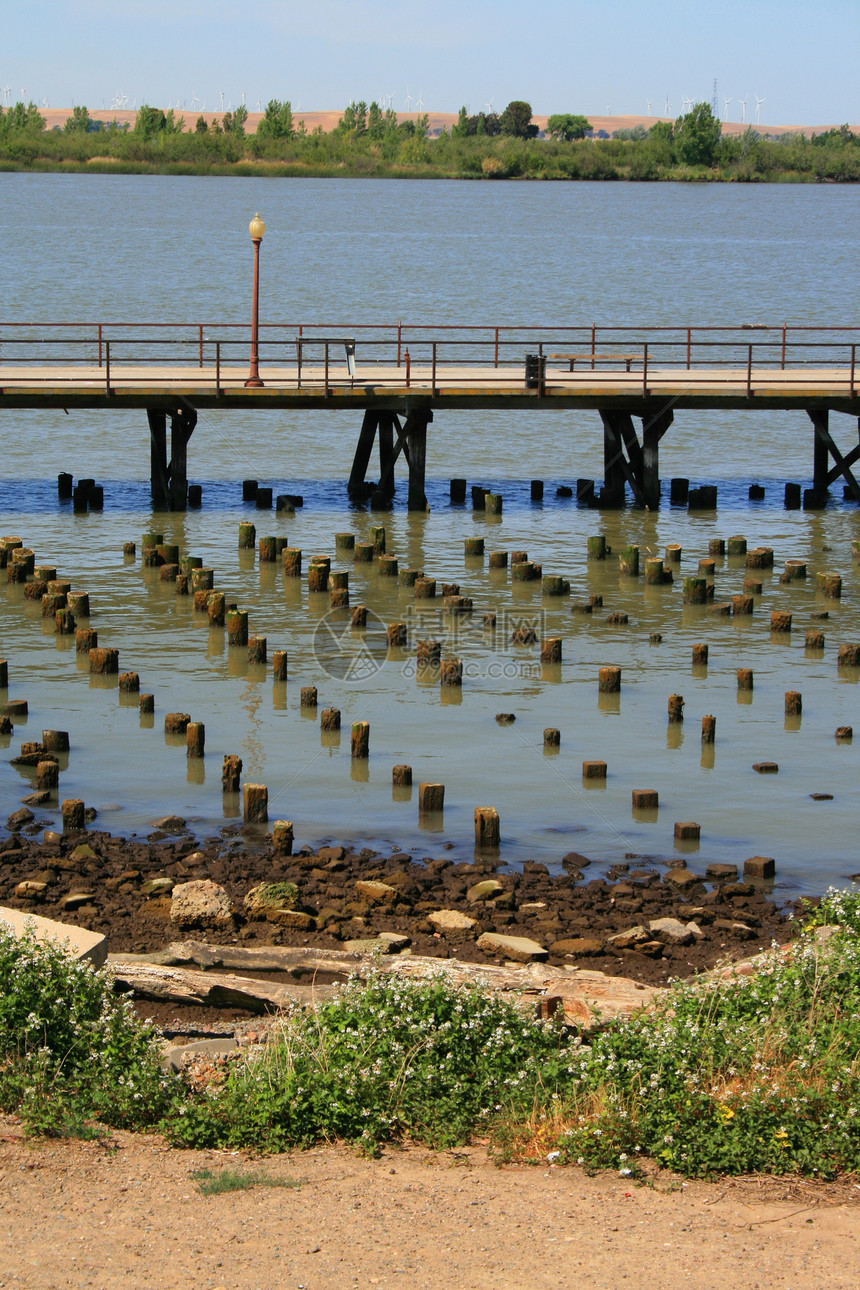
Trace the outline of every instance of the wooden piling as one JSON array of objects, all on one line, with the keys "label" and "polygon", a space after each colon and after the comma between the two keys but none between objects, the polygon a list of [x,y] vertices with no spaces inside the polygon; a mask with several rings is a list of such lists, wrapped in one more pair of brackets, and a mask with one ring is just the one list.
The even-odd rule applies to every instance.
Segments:
[{"label": "wooden piling", "polygon": [[315,709],[318,704],[318,694],[317,687],[313,686],[301,687],[300,694],[300,707],[307,709]]},{"label": "wooden piling", "polygon": [[701,827],[698,823],[690,822],[676,822],[674,825],[674,837],[676,841],[698,842],[700,839]]},{"label": "wooden piling", "polygon": [[599,669],[598,676],[598,688],[600,693],[610,693],[619,692],[621,687],[621,668],[617,666],[604,666]]},{"label": "wooden piling", "polygon": [[663,559],[658,557],[649,557],[645,559],[644,570],[644,579],[646,585],[659,585],[663,583],[665,578],[665,568]]},{"label": "wooden piling", "polygon": [[393,787],[411,787],[413,780],[412,767],[407,764],[397,764],[392,769],[392,781]]},{"label": "wooden piling", "polygon": [[272,834],[272,848],[273,858],[278,859],[286,858],[292,854],[294,839],[294,829],[293,822],[289,820],[279,820],[273,825]]},{"label": "wooden piling", "polygon": [[462,686],[463,678],[463,669],[462,660],[455,658],[442,660],[440,666],[440,685],[445,688]]},{"label": "wooden piling", "polygon": [[561,740],[560,737],[560,730],[556,728],[545,728],[543,734],[543,745],[545,749],[559,749]]},{"label": "wooden piling", "polygon": [[392,623],[387,625],[387,644],[389,648],[400,648],[406,646],[408,637],[408,631],[406,623]]},{"label": "wooden piling", "polygon": [[150,693],[141,693],[139,696],[139,711],[141,715],[150,715],[154,714],[154,694]]},{"label": "wooden piling", "polygon": [[247,521],[239,522],[238,539],[238,547],[241,549],[247,549],[254,550],[256,543],[256,527],[254,523]]},{"label": "wooden piling", "polygon": [[375,548],[373,542],[356,542],[354,549],[354,563],[372,563],[375,553]]},{"label": "wooden piling", "polygon": [[797,716],[801,714],[802,710],[802,697],[800,692],[794,691],[787,691],[785,694],[785,716]]},{"label": "wooden piling", "polygon": [[715,734],[716,718],[712,715],[705,715],[702,719],[702,727],[701,742],[704,744],[713,744],[715,741]]},{"label": "wooden piling", "polygon": [[193,591],[212,590],[214,586],[214,569],[200,566],[190,569],[191,587]]},{"label": "wooden piling", "polygon": [[501,494],[495,494],[487,492],[484,499],[485,504],[484,508],[487,515],[501,515],[503,508],[503,499]]},{"label": "wooden piling", "polygon": [[85,829],[85,805],[82,799],[67,799],[61,803],[62,829],[64,834],[78,833]]},{"label": "wooden piling", "polygon": [[436,594],[436,580],[428,577],[419,577],[414,584],[414,595],[416,599],[428,599],[435,598]]},{"label": "wooden piling", "polygon": [[54,792],[58,789],[59,775],[59,766],[57,761],[53,759],[38,761],[36,769],[36,786],[39,792]]},{"label": "wooden piling", "polygon": [[249,637],[248,632],[248,611],[231,610],[227,615],[228,645],[247,647]]},{"label": "wooden piling", "polygon": [[452,504],[460,505],[465,503],[467,488],[467,480],[460,478],[454,478],[450,480],[449,489],[449,499]]},{"label": "wooden piling", "polygon": [[498,851],[500,847],[500,820],[497,810],[492,807],[476,807],[474,811],[475,835],[475,846],[480,851]]},{"label": "wooden piling", "polygon": [[386,551],[386,530],[384,525],[374,525],[370,527],[369,536],[374,548],[376,555],[383,555]]},{"label": "wooden piling", "polygon": [[744,536],[736,535],[729,538],[727,544],[727,552],[729,556],[745,556],[747,552],[747,541]]},{"label": "wooden piling", "polygon": [[584,760],[582,763],[582,776],[583,780],[605,780],[607,776],[607,762],[600,760]]},{"label": "wooden piling", "polygon": [[175,712],[165,714],[164,727],[165,734],[176,735],[185,735],[191,720],[190,714],[186,713]]},{"label": "wooden piling", "polygon": [[737,594],[733,598],[732,605],[733,613],[737,616],[752,615],[754,611],[754,599],[752,595]]},{"label": "wooden piling", "polygon": [[825,647],[825,638],[824,633],[819,630],[810,630],[806,632],[805,641],[805,649],[815,651],[823,651]]},{"label": "wooden piling", "polygon": [[639,549],[638,545],[629,545],[622,548],[619,552],[619,573],[624,576],[628,576],[635,577],[639,575]]},{"label": "wooden piling", "polygon": [[771,614],[770,627],[771,633],[782,634],[790,633],[792,629],[792,617],[791,613],[774,609]]},{"label": "wooden piling", "polygon": [[419,814],[443,812],[444,807],[444,797],[445,789],[443,784],[423,782],[419,784],[418,800]]},{"label": "wooden piling", "polygon": [[837,663],[838,667],[860,667],[860,644],[848,643],[839,646],[837,654]]},{"label": "wooden piling", "polygon": [[320,716],[320,728],[322,732],[335,732],[340,730],[341,726],[341,711],[336,708],[326,708],[321,711]]},{"label": "wooden piling", "polygon": [[668,719],[669,723],[679,723],[683,722],[683,715],[684,701],[683,696],[675,694],[670,694],[668,701]]},{"label": "wooden piling", "polygon": [[488,566],[491,569],[507,569],[508,565],[508,553],[505,551],[494,551],[489,553]]},{"label": "wooden piling", "polygon": [[820,593],[827,598],[837,599],[841,598],[842,592],[842,580],[840,575],[830,572],[818,572],[816,576],[817,588]]},{"label": "wooden piling", "polygon": [[351,612],[350,619],[352,628],[357,629],[366,629],[368,609],[365,605],[356,605],[351,608]]},{"label": "wooden piling", "polygon": [[772,568],[774,563],[774,557],[772,548],[766,547],[757,547],[747,551],[745,559],[745,566],[750,569],[763,569]]},{"label": "wooden piling", "polygon": [[254,635],[248,638],[248,662],[251,664],[265,665],[267,661],[267,636]]},{"label": "wooden piling", "polygon": [[467,556],[483,556],[485,548],[485,541],[483,537],[468,537],[464,539],[464,554]]},{"label": "wooden piling", "polygon": [[541,582],[541,591],[543,596],[550,597],[559,597],[569,593],[570,586],[569,582],[560,575],[550,574],[542,575]]},{"label": "wooden piling", "polygon": [[243,815],[245,823],[268,823],[268,791],[265,785],[245,783],[243,787]]},{"label": "wooden piling", "polygon": [[140,689],[140,678],[137,672],[132,671],[120,674],[118,680],[118,686],[120,693],[137,694]]},{"label": "wooden piling", "polygon": [[560,664],[562,660],[562,637],[551,637],[542,639],[540,650],[540,659],[541,663],[552,664]]},{"label": "wooden piling", "polygon": [[285,547],[281,553],[283,573],[285,577],[301,577],[302,573],[302,553],[301,549],[292,547]]},{"label": "wooden piling", "polygon": [[378,562],[378,572],[380,576],[396,578],[398,574],[399,565],[398,560],[394,555],[388,554],[380,554]]},{"label": "wooden piling", "polygon": [[221,627],[225,626],[226,608],[226,597],[224,593],[212,591],[199,593],[207,596],[206,608],[208,616],[209,625],[213,627]]},{"label": "wooden piling", "polygon": [[659,803],[659,795],[657,790],[651,789],[634,789],[632,792],[632,805],[634,809],[641,810],[654,810],[658,809]]},{"label": "wooden piling", "polygon": [[747,668],[737,668],[737,686],[738,690],[747,691],[752,691],[754,687],[754,678],[753,669]]},{"label": "wooden piling", "polygon": [[44,730],[42,733],[42,742],[48,752],[59,753],[68,753],[70,750],[70,739],[68,731],[54,730]]},{"label": "wooden piling", "polygon": [[227,754],[223,757],[222,774],[222,793],[239,793],[240,779],[243,763],[239,756]]},{"label": "wooden piling", "polygon": [[89,671],[94,674],[113,674],[118,673],[118,649],[108,648],[92,648],[89,652]]},{"label": "wooden piling", "polygon": [[273,673],[273,680],[280,682],[286,682],[288,678],[288,656],[287,651],[283,650],[273,651],[272,659]]},{"label": "wooden piling", "polygon": [[98,634],[94,629],[86,628],[78,628],[75,633],[75,642],[76,652],[81,653],[86,653],[98,647]]},{"label": "wooden piling", "polygon": [[706,604],[708,596],[708,586],[707,581],[704,577],[699,576],[695,577],[685,577],[683,581],[683,602],[691,604]]},{"label": "wooden piling", "polygon": [[369,758],[369,744],[370,724],[365,721],[353,722],[351,729],[351,757],[356,760],[363,760]]},{"label": "wooden piling", "polygon": [[693,665],[706,666],[708,662],[709,654],[709,646],[705,643],[697,643],[692,646],[692,661]]},{"label": "wooden piling", "polygon": [[6,659],[0,659],[0,689],[4,689],[8,688],[8,663]]},{"label": "wooden piling", "polygon": [[204,758],[205,742],[205,725],[200,722],[190,722],[186,729],[186,758],[195,759]]},{"label": "wooden piling", "polygon": [[606,540],[604,534],[599,534],[588,537],[587,542],[587,560],[600,561],[606,559]]}]

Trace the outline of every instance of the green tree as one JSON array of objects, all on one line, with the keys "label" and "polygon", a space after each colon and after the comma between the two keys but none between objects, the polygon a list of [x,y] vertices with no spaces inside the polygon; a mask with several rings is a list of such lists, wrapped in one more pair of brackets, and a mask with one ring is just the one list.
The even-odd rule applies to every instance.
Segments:
[{"label": "green tree", "polygon": [[64,133],[68,134],[79,133],[87,133],[91,127],[91,120],[88,110],[85,106],[74,106],[71,115],[66,120],[64,124]]},{"label": "green tree", "polygon": [[244,137],[248,115],[248,111],[246,105],[242,104],[233,112],[229,130],[235,137]]},{"label": "green tree", "polygon": [[463,138],[468,136],[469,132],[468,124],[469,120],[466,107],[461,105],[456,124],[452,127],[451,134],[453,138]]},{"label": "green tree", "polygon": [[133,133],[149,140],[165,129],[166,120],[164,112],[160,109],[144,104],[138,111],[133,129]]},{"label": "green tree", "polygon": [[31,102],[25,106],[22,102],[17,102],[5,112],[0,106],[0,133],[15,133],[19,132],[38,133],[45,129],[45,120],[38,111],[36,105]]},{"label": "green tree", "polygon": [[539,129],[531,124],[532,112],[531,105],[524,101],[514,100],[509,103],[499,118],[499,128],[501,134],[521,138],[535,138]]},{"label": "green tree", "polygon": [[207,134],[209,128],[205,118],[200,114],[195,124],[195,134]]},{"label": "green tree", "polygon": [[583,115],[567,114],[554,114],[549,117],[547,123],[547,133],[553,137],[565,142],[585,138],[592,130],[592,125]]},{"label": "green tree", "polygon": [[256,134],[259,139],[292,139],[294,132],[293,114],[290,100],[281,101],[272,99],[268,102],[264,115],[257,128]]},{"label": "green tree", "polygon": [[698,166],[712,166],[715,162],[721,138],[721,123],[713,114],[710,105],[704,101],[694,105],[691,111],[677,119],[674,130],[675,155],[680,164]]}]

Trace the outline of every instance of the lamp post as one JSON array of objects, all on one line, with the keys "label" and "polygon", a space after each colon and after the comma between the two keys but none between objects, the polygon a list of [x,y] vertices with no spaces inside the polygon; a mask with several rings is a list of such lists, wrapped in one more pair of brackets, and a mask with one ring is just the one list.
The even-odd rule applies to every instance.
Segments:
[{"label": "lamp post", "polygon": [[261,388],[264,383],[259,377],[258,356],[259,285],[259,256],[261,243],[265,230],[265,224],[258,212],[250,222],[249,229],[254,251],[253,295],[251,333],[250,371],[244,387]]}]

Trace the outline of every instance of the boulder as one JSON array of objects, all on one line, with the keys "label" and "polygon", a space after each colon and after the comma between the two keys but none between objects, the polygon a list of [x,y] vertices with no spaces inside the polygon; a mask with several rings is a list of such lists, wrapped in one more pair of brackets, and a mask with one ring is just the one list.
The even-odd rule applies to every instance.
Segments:
[{"label": "boulder", "polygon": [[260,883],[247,892],[242,903],[246,914],[250,919],[262,919],[267,918],[276,911],[292,910],[298,898],[298,888],[293,882]]},{"label": "boulder", "polygon": [[47,889],[47,883],[42,881],[34,880],[25,880],[20,882],[15,886],[14,893],[19,899],[36,900],[40,899],[44,896]]},{"label": "boulder", "polygon": [[694,933],[683,923],[673,917],[664,917],[651,920],[649,924],[650,931],[664,942],[669,944],[684,945],[689,944],[694,938]]},{"label": "boulder", "polygon": [[223,928],[233,924],[233,908],[229,895],[223,887],[210,880],[194,880],[173,886],[170,915],[172,922],[183,927],[207,927]]},{"label": "boulder", "polygon": [[144,882],[141,887],[141,892],[145,897],[166,895],[171,893],[176,885],[174,879],[167,877],[155,877]]},{"label": "boulder", "polygon": [[476,883],[469,888],[466,894],[467,901],[471,904],[489,900],[505,891],[503,886],[497,879],[486,879]]},{"label": "boulder", "polygon": [[35,817],[32,811],[25,807],[22,807],[10,814],[6,821],[6,829],[11,833],[17,832],[27,824],[32,822]]},{"label": "boulder", "polygon": [[642,925],[637,925],[622,932],[614,934],[608,938],[608,943],[615,948],[621,950],[635,949],[651,940],[651,932]]},{"label": "boulder", "polygon": [[476,920],[455,910],[438,910],[427,914],[427,920],[437,931],[446,932],[469,931],[477,925]]},{"label": "boulder", "polygon": [[510,936],[493,932],[484,932],[477,941],[477,947],[485,952],[495,955],[502,955],[506,958],[515,962],[536,962],[545,960],[548,956],[548,951],[538,943],[526,937]]},{"label": "boulder", "polygon": [[355,885],[356,894],[362,899],[372,904],[390,904],[397,903],[400,898],[400,894],[396,888],[385,882],[374,880],[358,880]]}]

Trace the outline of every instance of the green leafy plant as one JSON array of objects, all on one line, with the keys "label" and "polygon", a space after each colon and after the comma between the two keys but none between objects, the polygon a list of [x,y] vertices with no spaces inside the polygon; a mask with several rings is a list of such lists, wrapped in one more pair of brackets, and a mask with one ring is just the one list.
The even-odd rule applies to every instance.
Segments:
[{"label": "green leafy plant", "polygon": [[112,1127],[133,1128],[154,1124],[169,1106],[171,1082],[161,1069],[158,1042],[150,1027],[138,1018],[130,1001],[114,996],[110,975],[69,957],[62,947],[26,932],[18,938],[0,922],[0,1109],[20,1114],[29,1131],[49,1135],[72,1134],[80,1136],[93,1120]]},{"label": "green leafy plant", "polygon": [[194,1180],[200,1193],[205,1196],[215,1195],[253,1189],[258,1187],[300,1189],[304,1180],[287,1177],[281,1178],[259,1171],[244,1171],[226,1168],[214,1172],[206,1167],[192,1172],[191,1176]]}]

